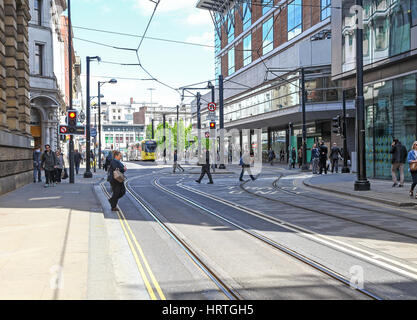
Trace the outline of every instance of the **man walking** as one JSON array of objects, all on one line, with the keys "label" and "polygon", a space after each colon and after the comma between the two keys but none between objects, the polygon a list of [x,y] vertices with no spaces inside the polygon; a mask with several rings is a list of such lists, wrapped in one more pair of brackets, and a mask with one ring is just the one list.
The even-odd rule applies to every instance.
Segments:
[{"label": "man walking", "polygon": [[295,147],[293,147],[291,153],[291,157],[292,161],[291,164],[290,169],[291,167],[295,169],[296,158],[297,154]]},{"label": "man walking", "polygon": [[55,170],[57,167],[57,159],[55,153],[51,149],[50,145],[45,145],[45,151],[42,155],[42,163],[41,165],[45,172],[46,183],[44,187],[46,188],[50,186],[50,184],[53,188],[55,185]]},{"label": "man walking", "polygon": [[342,154],[340,149],[335,142],[334,144],[333,142],[333,146],[331,149],[330,158],[332,167],[331,172],[334,173],[334,169],[336,168],[336,173],[338,173],[338,170],[339,154],[342,158]]},{"label": "man walking", "polygon": [[392,177],[394,183],[393,183],[392,187],[396,187],[398,185],[397,174],[397,170],[401,171],[400,172],[400,182],[399,187],[403,187],[404,185],[404,165],[407,159],[408,153],[406,147],[402,145],[400,141],[396,138],[393,139],[392,147],[390,152],[392,155],[392,165],[391,169]]},{"label": "man walking", "polygon": [[200,158],[201,160],[199,161],[202,166],[200,178],[198,180],[194,180],[198,183],[201,183],[201,181],[206,173],[209,179],[209,183],[207,184],[213,184],[212,175],[211,177],[210,168],[210,155],[209,150],[205,150],[205,164],[204,161],[204,157],[203,159],[204,154],[202,154]]},{"label": "man walking", "polygon": [[185,171],[182,167],[178,162],[178,158],[177,151],[176,149],[174,152],[174,158],[173,173],[177,172],[176,171],[176,169],[182,170],[183,173]]},{"label": "man walking", "polygon": [[312,153],[311,157],[312,161],[312,168],[313,174],[318,174],[319,162],[319,149],[317,148],[317,144],[314,144],[312,149]]},{"label": "man walking", "polygon": [[76,174],[79,174],[80,162],[81,164],[82,157],[77,148],[74,152],[74,159]]},{"label": "man walking", "polygon": [[324,168],[325,174],[327,174],[327,163],[328,149],[326,145],[325,146],[324,141],[321,141],[319,149],[319,155],[320,169],[319,174],[322,174]]},{"label": "man walking", "polygon": [[41,180],[41,151],[39,146],[34,150],[33,155],[33,165],[34,169],[33,178],[33,182],[36,183],[36,178],[38,178],[38,181],[40,184]]},{"label": "man walking", "polygon": [[239,181],[243,181],[244,172],[247,171],[250,177],[253,181],[257,179],[252,175],[250,168],[254,163],[254,153],[252,150],[249,157],[249,153],[246,151],[243,156],[242,155],[241,162],[242,170],[240,176]]},{"label": "man walking", "polygon": [[268,159],[272,167],[273,165],[273,160],[274,160],[276,156],[275,157],[275,152],[271,149],[273,148],[270,148],[268,154]]}]

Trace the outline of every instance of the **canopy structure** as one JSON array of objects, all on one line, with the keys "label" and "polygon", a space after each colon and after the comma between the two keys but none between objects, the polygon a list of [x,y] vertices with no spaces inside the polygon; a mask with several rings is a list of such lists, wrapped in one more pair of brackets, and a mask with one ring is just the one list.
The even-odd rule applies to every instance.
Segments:
[{"label": "canopy structure", "polygon": [[208,10],[212,12],[224,13],[231,5],[234,1],[232,0],[199,0],[197,4],[197,8],[202,9]]}]

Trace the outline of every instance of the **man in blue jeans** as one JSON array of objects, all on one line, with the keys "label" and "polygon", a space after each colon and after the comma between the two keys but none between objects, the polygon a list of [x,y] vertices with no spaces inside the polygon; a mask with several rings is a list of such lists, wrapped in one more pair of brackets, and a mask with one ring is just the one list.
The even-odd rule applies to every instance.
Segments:
[{"label": "man in blue jeans", "polygon": [[41,182],[41,151],[39,146],[34,150],[33,155],[33,165],[34,169],[33,176],[33,182],[36,183],[36,178],[38,178],[38,182]]}]

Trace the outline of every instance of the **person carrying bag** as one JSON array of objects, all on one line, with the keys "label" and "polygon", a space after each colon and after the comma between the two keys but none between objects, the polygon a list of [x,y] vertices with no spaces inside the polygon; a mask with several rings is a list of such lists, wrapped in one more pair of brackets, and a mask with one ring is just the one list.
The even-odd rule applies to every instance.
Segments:
[{"label": "person carrying bag", "polygon": [[108,171],[108,179],[107,179],[110,183],[112,191],[112,196],[109,200],[110,206],[111,204],[112,211],[118,211],[117,206],[118,200],[124,196],[126,192],[126,189],[124,184],[125,178],[124,174],[127,170],[126,166],[123,165],[121,161],[122,155],[120,151],[114,151],[113,159],[110,164]]}]

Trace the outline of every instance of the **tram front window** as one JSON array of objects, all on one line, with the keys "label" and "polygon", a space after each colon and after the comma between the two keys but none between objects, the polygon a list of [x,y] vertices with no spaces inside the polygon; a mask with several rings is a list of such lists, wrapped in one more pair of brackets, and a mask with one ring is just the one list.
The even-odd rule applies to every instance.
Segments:
[{"label": "tram front window", "polygon": [[156,143],[146,143],[145,146],[145,152],[150,153],[154,153],[156,149],[157,146]]}]

